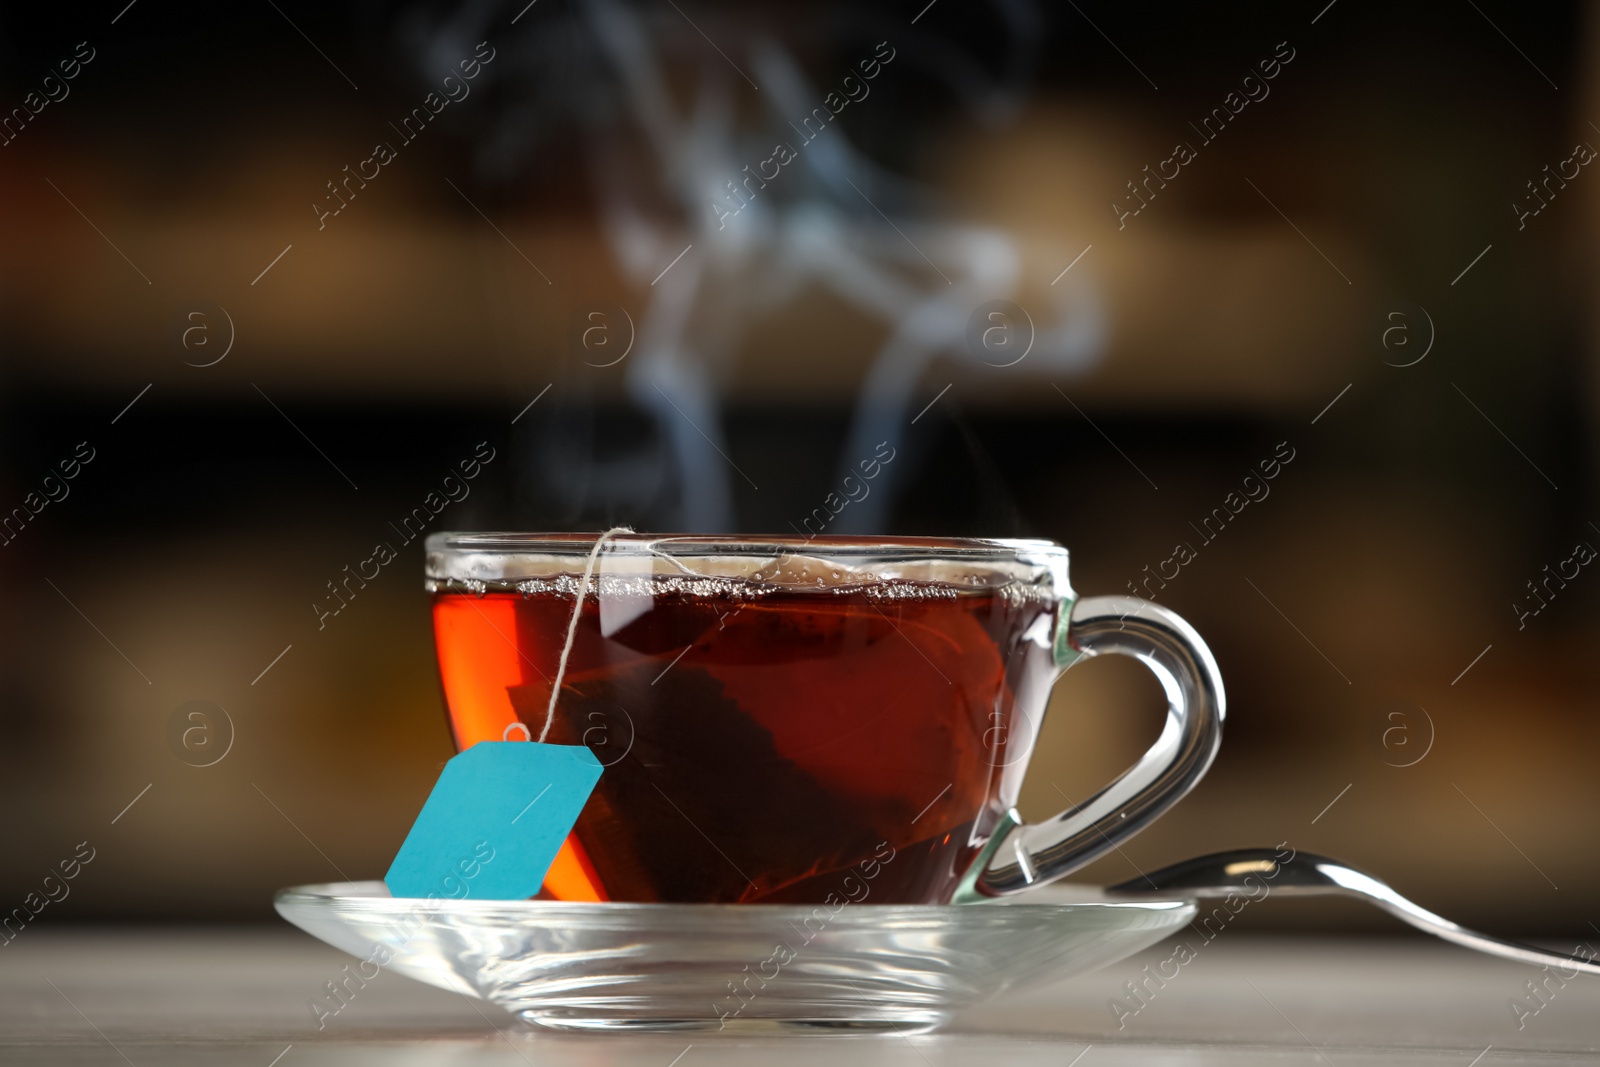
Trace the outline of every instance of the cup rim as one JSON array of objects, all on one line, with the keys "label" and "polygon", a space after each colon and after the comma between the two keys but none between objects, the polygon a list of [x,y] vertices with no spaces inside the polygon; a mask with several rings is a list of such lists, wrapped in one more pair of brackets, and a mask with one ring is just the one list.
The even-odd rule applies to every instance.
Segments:
[{"label": "cup rim", "polygon": [[[503,590],[540,591],[547,582],[562,583],[561,575],[587,573],[599,563],[590,587],[654,575],[682,581],[751,580],[771,588],[811,589],[814,584],[826,590],[868,585],[934,582],[984,588],[1047,590],[1052,598],[1070,594],[1068,551],[1047,540],[825,535],[809,538],[782,535],[666,534],[621,533],[606,540],[597,560],[591,558],[600,534],[513,532],[439,532],[427,537],[424,564],[425,587],[431,592]],[[784,560],[823,562],[835,571],[831,584],[801,567],[798,575],[785,574]]]},{"label": "cup rim", "polygon": [[[871,555],[893,559],[933,559],[994,560],[1068,556],[1068,549],[1048,539],[830,535],[807,537],[779,534],[680,534],[622,533],[607,539],[604,553],[625,555],[658,554],[663,551],[693,558],[713,556],[769,556],[775,552],[825,556]],[[504,554],[585,557],[592,551],[599,533],[487,531],[447,531],[430,534],[424,543],[427,554]]]}]

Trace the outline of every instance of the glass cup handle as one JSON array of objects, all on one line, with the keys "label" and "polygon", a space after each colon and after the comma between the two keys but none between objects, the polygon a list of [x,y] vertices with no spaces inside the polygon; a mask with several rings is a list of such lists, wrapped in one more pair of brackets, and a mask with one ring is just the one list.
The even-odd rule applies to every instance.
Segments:
[{"label": "glass cup handle", "polygon": [[1168,700],[1167,718],[1159,738],[1133,767],[1081,804],[1038,824],[1025,825],[1014,810],[1007,813],[956,898],[960,903],[1012,894],[1060,877],[1093,861],[1148,825],[1191,790],[1208,769],[1220,745],[1225,711],[1224,687],[1214,657],[1196,631],[1176,613],[1136,597],[1097,597],[1065,602],[1054,642],[1055,664],[1063,671],[1084,657],[1108,653],[1135,656],[1156,676]]}]

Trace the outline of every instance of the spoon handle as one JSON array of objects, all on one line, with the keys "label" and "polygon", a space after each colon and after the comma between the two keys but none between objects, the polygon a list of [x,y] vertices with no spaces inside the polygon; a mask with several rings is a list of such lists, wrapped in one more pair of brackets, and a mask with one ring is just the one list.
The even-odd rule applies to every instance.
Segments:
[{"label": "spoon handle", "polygon": [[1558,967],[1570,972],[1562,977],[1583,973],[1600,975],[1600,959],[1546,950],[1472,931],[1415,904],[1378,879],[1327,857],[1284,849],[1245,849],[1210,854],[1181,862],[1106,889],[1108,896],[1144,898],[1182,896],[1211,898],[1238,895],[1257,900],[1273,892],[1301,895],[1337,894],[1356,897],[1372,903],[1419,930],[1476,951],[1539,967]]}]

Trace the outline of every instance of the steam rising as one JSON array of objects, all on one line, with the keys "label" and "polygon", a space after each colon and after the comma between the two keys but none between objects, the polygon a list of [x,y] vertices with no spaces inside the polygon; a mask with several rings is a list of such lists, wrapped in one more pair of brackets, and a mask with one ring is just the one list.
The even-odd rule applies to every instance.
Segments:
[{"label": "steam rising", "polygon": [[[646,524],[690,531],[738,531],[732,488],[738,478],[721,425],[722,385],[755,320],[819,286],[887,327],[887,338],[871,355],[837,465],[846,471],[878,441],[903,441],[908,420],[933,392],[926,389],[933,363],[969,367],[986,362],[967,343],[967,320],[984,301],[1018,299],[1024,258],[1012,234],[941,214],[932,195],[874,162],[838,120],[802,145],[795,131],[838,81],[882,41],[896,53],[869,94],[849,104],[852,114],[884,109],[871,128],[882,128],[902,100],[927,95],[881,91],[894,79],[943,82],[958,105],[988,124],[1007,121],[1025,98],[1041,16],[1031,0],[1001,0],[993,5],[1007,41],[996,77],[959,42],[907,23],[902,12],[859,7],[825,8],[817,39],[796,43],[827,58],[812,62],[827,87],[808,78],[792,47],[760,27],[757,12],[733,7],[632,6],[615,0],[585,0],[570,9],[528,8],[508,30],[518,3],[476,3],[446,14],[427,5],[409,8],[398,21],[415,60],[430,74],[471,42],[489,37],[506,56],[493,72],[507,100],[480,141],[479,166],[488,177],[507,182],[538,157],[553,126],[569,123],[582,134],[610,253],[644,304],[634,353],[624,365],[627,396],[654,421],[677,494],[675,510]],[[1038,382],[1087,369],[1104,350],[1107,326],[1093,271],[1086,263],[1050,286],[1032,285],[1050,304],[1027,308],[1036,334],[1026,363],[990,374],[1022,374]],[[543,455],[544,483],[569,498],[602,500],[643,524],[653,491],[648,444],[608,462]],[[829,532],[881,532],[911,463],[887,471],[870,497],[842,513]],[[729,219],[713,208],[752,162],[772,156],[774,141],[792,144],[798,156]],[[657,272],[688,246],[693,248],[662,275]]]}]

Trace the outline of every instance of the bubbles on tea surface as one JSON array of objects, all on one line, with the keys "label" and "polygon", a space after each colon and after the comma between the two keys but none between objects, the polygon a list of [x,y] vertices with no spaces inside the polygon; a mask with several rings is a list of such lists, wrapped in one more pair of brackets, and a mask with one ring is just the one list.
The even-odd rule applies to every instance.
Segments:
[{"label": "bubbles on tea surface", "polygon": [[[721,599],[750,599],[767,595],[778,590],[770,586],[759,586],[744,580],[717,576],[645,575],[593,575],[585,588],[585,596],[651,598],[672,594]],[[524,579],[513,586],[525,598],[538,595],[576,596],[580,579],[570,573],[545,577]]]},{"label": "bubbles on tea surface", "polygon": [[[826,578],[803,566],[798,572],[781,566],[752,573],[748,578],[702,575],[608,574],[590,576],[584,596],[653,598],[668,595],[741,601],[755,600],[781,592],[842,596],[864,596],[875,602],[945,601],[968,595],[992,593],[1013,610],[1029,605],[1053,605],[1058,598],[1049,581],[1034,583],[1014,581],[993,585],[993,575],[973,574],[946,581],[924,581],[831,570]],[[429,593],[485,595],[489,592],[517,592],[525,599],[537,596],[576,597],[581,576],[565,573],[517,580],[427,579],[424,586]]]},{"label": "bubbles on tea surface", "polygon": [[1059,598],[1057,593],[1050,584],[1032,584],[1013,582],[1000,587],[997,592],[1002,601],[1010,608],[1015,610],[1030,605],[1054,605]]},{"label": "bubbles on tea surface", "polygon": [[859,593],[874,601],[936,600],[956,599],[960,594],[956,588],[949,584],[913,582],[892,579],[859,585],[838,587],[835,591],[839,593]]}]

